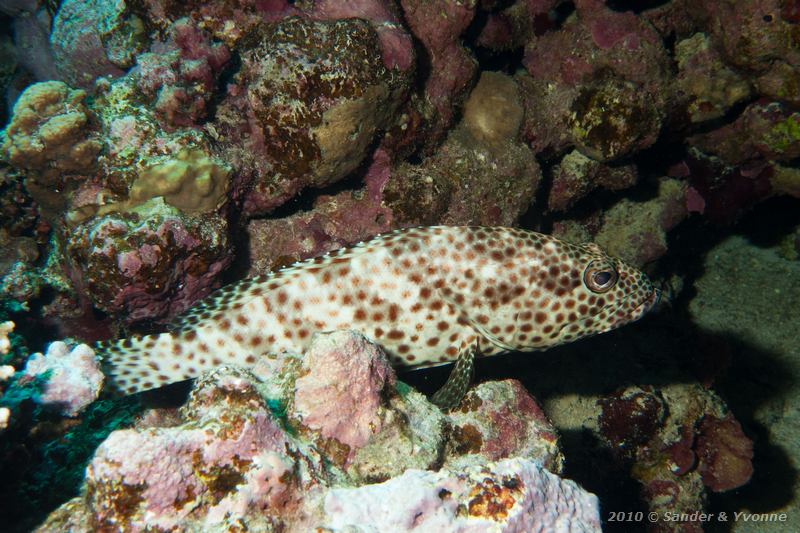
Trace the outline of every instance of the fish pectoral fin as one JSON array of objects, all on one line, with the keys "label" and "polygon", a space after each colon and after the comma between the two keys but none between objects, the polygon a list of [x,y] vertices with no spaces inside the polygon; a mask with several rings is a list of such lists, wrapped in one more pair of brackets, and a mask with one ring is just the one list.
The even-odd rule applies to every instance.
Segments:
[{"label": "fish pectoral fin", "polygon": [[[446,290],[438,291],[439,296],[456,312],[459,319],[464,321],[471,327],[481,336],[502,350],[509,351],[515,351],[514,347],[503,341],[498,337],[490,332],[486,327],[476,321],[466,313],[462,306],[458,305],[450,296]],[[514,317],[516,320],[516,313]]]},{"label": "fish pectoral fin", "polygon": [[458,406],[468,390],[474,375],[474,365],[478,350],[477,343],[466,348],[459,354],[446,383],[431,397],[431,402],[438,406],[441,410],[450,410]]}]

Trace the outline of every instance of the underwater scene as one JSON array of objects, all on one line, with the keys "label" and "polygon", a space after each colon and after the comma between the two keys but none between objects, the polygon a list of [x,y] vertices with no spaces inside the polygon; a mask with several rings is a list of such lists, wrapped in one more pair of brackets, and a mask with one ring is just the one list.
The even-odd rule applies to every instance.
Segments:
[{"label": "underwater scene", "polygon": [[800,530],[800,0],[0,0],[0,481],[0,532],[671,532],[774,533]]}]

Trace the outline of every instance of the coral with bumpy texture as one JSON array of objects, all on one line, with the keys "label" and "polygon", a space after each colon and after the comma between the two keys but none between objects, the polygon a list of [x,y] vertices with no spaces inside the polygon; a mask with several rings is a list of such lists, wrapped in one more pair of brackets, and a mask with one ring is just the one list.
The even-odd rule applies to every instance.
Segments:
[{"label": "coral with bumpy texture", "polygon": [[678,69],[676,88],[682,93],[690,123],[697,123],[722,117],[737,103],[749,97],[752,93],[752,87],[746,78],[725,64],[708,36],[703,33],[698,33],[675,44],[675,52]]},{"label": "coral with bumpy texture", "polygon": [[600,161],[616,160],[637,152],[653,144],[658,136],[663,118],[669,114],[671,62],[660,37],[654,29],[632,13],[613,12],[597,0],[576,1],[576,16],[569,18],[559,31],[549,32],[531,39],[527,44],[523,61],[528,73],[516,75],[523,87],[526,117],[523,129],[526,138],[535,152],[556,153],[574,145],[586,155]]},{"label": "coral with bumpy texture", "polygon": [[266,28],[257,47],[242,53],[242,67],[237,76],[236,85],[230,87],[228,101],[218,115],[222,117],[221,131],[232,144],[231,148],[254,170],[255,183],[246,200],[244,212],[248,215],[265,212],[281,204],[306,186],[321,187],[336,182],[355,170],[364,159],[377,133],[389,125],[406,81],[405,75],[384,65],[378,35],[369,23],[358,19],[349,19],[332,22],[311,22],[297,18],[289,18]]},{"label": "coral with bumpy texture", "polygon": [[166,50],[141,54],[137,58],[137,66],[133,72],[138,88],[149,98],[155,98],[154,108],[165,123],[172,127],[196,125],[207,116],[220,74],[230,58],[230,51],[223,43],[214,43],[194,24],[188,19],[181,19],[171,26],[169,39],[165,45]]},{"label": "coral with bumpy texture", "polygon": [[293,470],[295,447],[290,445],[274,416],[247,377],[230,370],[221,370],[200,382],[182,412],[185,421],[182,426],[161,428],[156,427],[116,431],[100,446],[87,470],[87,504],[93,513],[92,523],[101,528],[117,524],[138,532],[150,528],[226,527],[244,519],[253,527],[276,525],[302,489],[300,474]]},{"label": "coral with bumpy texture", "polygon": [[100,0],[66,0],[61,2],[53,24],[50,40],[56,61],[55,65],[62,79],[80,88],[91,89],[96,79],[102,76],[120,76],[135,63],[136,54],[144,50],[147,45],[147,32],[143,23],[129,8],[123,0],[111,2]]},{"label": "coral with bumpy texture", "polygon": [[552,182],[548,196],[548,208],[552,211],[566,211],[582,198],[599,186],[610,190],[620,190],[633,186],[637,179],[637,171],[635,165],[613,166],[605,165],[584,155],[577,150],[573,150],[562,158],[560,162],[555,168]]},{"label": "coral with bumpy texture", "polygon": [[187,307],[210,292],[219,274],[231,261],[225,219],[220,217],[186,215],[164,203],[162,199],[154,199],[126,211],[97,217],[79,225],[68,236],[67,251],[78,286],[82,287],[96,307],[129,322],[145,319],[163,320]]},{"label": "coral with bumpy texture", "polygon": [[445,469],[438,472],[409,470],[401,476],[381,484],[355,488],[332,489],[325,497],[325,526],[336,530],[367,529],[381,531],[451,531],[476,532],[488,530],[509,533],[531,531],[569,531],[600,532],[599,504],[596,496],[581,489],[574,482],[561,479],[533,461],[517,458],[453,471]]},{"label": "coral with bumpy texture", "polygon": [[149,169],[175,160],[177,155],[185,152],[197,153],[196,157],[215,159],[211,146],[213,139],[199,128],[165,128],[154,107],[141,105],[142,99],[148,98],[140,89],[137,75],[135,71],[119,80],[99,86],[93,104],[104,138],[104,150],[98,159],[102,179],[86,185],[101,196],[91,201],[84,193],[82,202],[95,205],[95,209],[111,200],[125,200],[134,181]]},{"label": "coral with bumpy texture", "polygon": [[2,152],[10,164],[35,176],[43,185],[61,183],[64,175],[88,173],[92,170],[101,145],[93,131],[90,114],[84,103],[85,93],[71,88],[62,82],[51,81],[33,84],[21,94],[14,106],[13,116],[3,135]]},{"label": "coral with bumpy texture", "polygon": [[525,457],[535,461],[551,472],[558,474],[562,472],[564,459],[559,449],[558,434],[536,401],[524,388],[521,383],[515,380],[481,383],[469,391],[457,409],[448,414],[451,428],[445,465],[453,470],[472,464],[484,464],[487,460],[496,461],[506,457]]},{"label": "coral with bumpy texture", "polygon": [[[600,399],[599,432],[614,454],[622,457],[632,465],[632,475],[642,484],[642,494],[652,512],[676,514],[702,510],[705,502],[705,486],[714,491],[729,490],[746,484],[752,473],[752,443],[743,433],[741,427],[713,392],[696,384],[676,384],[657,388],[631,386]],[[679,520],[672,524],[664,523],[662,531],[686,531],[693,523]]]},{"label": "coral with bumpy texture", "polygon": [[46,376],[46,381],[40,394],[33,398],[36,402],[63,415],[72,417],[76,416],[98,397],[104,381],[104,377],[95,358],[93,350],[87,345],[81,344],[70,349],[68,345],[61,341],[52,343],[48,346],[46,354],[36,353],[29,358],[25,368],[22,372],[22,380]]},{"label": "coral with bumpy texture", "polygon": [[0,324],[0,355],[4,355],[8,353],[11,344],[8,338],[8,334],[14,329],[15,324],[11,321],[6,321],[1,323]]},{"label": "coral with bumpy texture", "polygon": [[430,63],[429,72],[424,88],[425,100],[423,111],[428,127],[425,142],[428,147],[436,146],[443,137],[457,115],[455,111],[460,107],[466,97],[477,72],[477,62],[470,52],[461,44],[460,36],[467,28],[474,17],[476,8],[475,0],[464,1],[454,0],[437,1],[425,0],[400,0],[405,19],[412,32],[423,45]]},{"label": "coral with bumpy texture", "polygon": [[[309,531],[319,528],[355,525],[382,530],[400,530],[413,524],[478,532],[495,523],[504,531],[525,531],[565,524],[594,532],[599,526],[597,498],[546,470],[536,459],[560,467],[556,442],[534,400],[516,382],[484,383],[471,402],[473,408],[451,420],[453,426],[466,420],[509,418],[494,435],[487,434],[486,449],[477,452],[483,459],[478,466],[440,468],[447,437],[447,416],[406,385],[397,383],[383,351],[352,331],[316,335],[309,350],[310,357],[287,354],[265,356],[251,373],[222,365],[200,377],[187,403],[176,416],[152,411],[131,429],[115,431],[97,450],[88,468],[82,494],[51,514],[39,531],[65,530],[86,532],[113,526],[141,532],[158,528],[185,530],[231,529]],[[542,456],[508,459],[508,454],[544,452]],[[461,454],[455,441],[447,444],[453,461]],[[210,347],[208,357],[226,357]]]},{"label": "coral with bumpy texture", "polygon": [[184,213],[196,214],[215,211],[225,201],[228,182],[228,170],[219,162],[208,157],[201,150],[183,150],[174,158],[148,168],[142,171],[132,185],[128,195],[128,201],[117,204],[112,203],[100,208],[99,213],[129,209],[155,197],[162,197],[166,203],[179,209]]},{"label": "coral with bumpy texture", "polygon": [[[318,433],[322,439],[332,439],[349,450],[352,457],[353,450],[364,446],[373,434],[379,432],[382,426],[378,410],[382,403],[382,395],[385,387],[393,385],[394,376],[389,363],[383,354],[377,354],[379,348],[362,337],[345,332],[318,337],[304,355],[301,375],[296,381],[291,416],[297,418],[305,428]],[[360,387],[351,387],[352,382],[358,382]]]},{"label": "coral with bumpy texture", "polygon": [[514,80],[502,74],[485,74],[467,102],[463,119],[437,151],[417,165],[402,163],[390,171],[382,191],[383,205],[391,209],[395,223],[402,226],[439,224],[458,225],[494,225],[513,226],[530,206],[541,178],[541,172],[533,152],[518,139],[523,111],[517,86]]},{"label": "coral with bumpy texture", "polygon": [[659,258],[667,252],[666,232],[685,219],[688,214],[686,206],[686,185],[678,180],[661,179],[657,185],[657,194],[654,198],[641,202],[626,199],[622,200],[603,213],[603,224],[595,236],[596,242],[608,250],[610,254],[618,256],[632,264],[642,266]]},{"label": "coral with bumpy texture", "polygon": [[299,260],[322,255],[335,249],[354,244],[392,229],[393,216],[391,210],[382,204],[382,190],[390,176],[389,155],[379,148],[373,155],[365,176],[366,186],[362,189],[354,191],[344,191],[333,196],[320,195],[315,201],[313,209],[283,218],[256,219],[249,222],[248,227],[250,258],[250,274],[254,276],[276,269]]}]

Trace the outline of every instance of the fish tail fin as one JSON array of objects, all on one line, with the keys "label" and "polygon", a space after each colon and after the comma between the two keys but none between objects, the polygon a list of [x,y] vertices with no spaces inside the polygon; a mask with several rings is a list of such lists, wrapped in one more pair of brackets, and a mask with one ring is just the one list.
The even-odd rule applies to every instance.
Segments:
[{"label": "fish tail fin", "polygon": [[191,365],[190,357],[182,353],[180,339],[171,333],[164,333],[154,335],[138,336],[117,340],[96,343],[95,350],[107,379],[107,386],[112,392],[122,395],[128,395],[196,377],[199,373],[195,366]]}]

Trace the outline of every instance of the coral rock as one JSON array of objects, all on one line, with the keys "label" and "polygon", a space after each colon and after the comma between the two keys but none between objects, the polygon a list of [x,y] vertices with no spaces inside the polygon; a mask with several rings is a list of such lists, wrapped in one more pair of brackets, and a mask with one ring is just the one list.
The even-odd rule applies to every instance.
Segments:
[{"label": "coral rock", "polygon": [[23,375],[30,379],[47,374],[47,379],[41,394],[35,396],[35,401],[66,416],[76,416],[98,397],[104,381],[104,377],[95,358],[93,350],[85,344],[81,344],[71,349],[63,342],[52,342],[48,347],[46,354],[36,353],[28,359]]},{"label": "coral rock", "polygon": [[659,258],[667,252],[666,232],[685,219],[688,213],[685,200],[686,184],[676,180],[662,179],[657,183],[657,197],[641,202],[624,199],[620,201],[604,213],[604,220],[601,228],[594,239],[611,254],[635,265],[643,265]]},{"label": "coral rock", "polygon": [[[202,375],[178,415],[152,411],[131,429],[114,431],[98,449],[88,468],[82,495],[51,514],[40,530],[85,532],[112,527],[144,532],[155,528],[187,530],[311,531],[321,527],[346,528],[349,524],[394,532],[421,525],[432,530],[484,531],[490,525],[501,531],[526,531],[570,526],[585,531],[599,531],[597,498],[545,469],[540,462],[560,470],[561,460],[556,437],[538,406],[517,381],[483,384],[473,393],[464,412],[453,414],[452,425],[470,423],[480,427],[485,439],[478,466],[461,455],[468,452],[451,447],[447,467],[440,470],[445,451],[447,417],[420,394],[397,381],[381,349],[352,331],[316,335],[305,355],[277,354],[264,357],[251,372],[223,366]],[[506,458],[519,453],[526,458]]]},{"label": "coral rock", "polygon": [[405,19],[411,30],[424,47],[430,62],[429,75],[425,83],[425,115],[430,116],[426,146],[434,146],[439,143],[456,117],[454,110],[459,108],[467,96],[477,72],[477,62],[470,52],[461,44],[460,36],[467,28],[474,17],[476,8],[474,0],[467,1],[453,0],[438,1],[424,0],[400,0]]},{"label": "coral rock", "polygon": [[558,447],[558,434],[539,406],[517,380],[482,383],[469,391],[457,410],[449,413],[448,420],[452,426],[445,465],[454,470],[458,470],[460,466],[490,462],[511,457],[525,457],[535,461],[554,473],[561,473],[564,459]]},{"label": "coral rock", "polygon": [[432,472],[409,470],[401,476],[383,483],[351,489],[332,489],[325,498],[325,526],[335,530],[364,529],[383,531],[453,531],[474,532],[490,530],[504,532],[543,531],[601,531],[597,498],[569,481],[560,479],[534,462],[524,459],[512,459],[464,470]]},{"label": "coral rock", "polygon": [[137,16],[132,14],[124,1],[109,2],[102,0],[65,0],[59,7],[51,35],[51,44],[56,60],[56,66],[62,78],[69,83],[84,89],[92,88],[96,79],[101,76],[121,76],[125,69],[133,65],[137,53],[143,51],[147,44],[147,33],[143,23]]},{"label": "coral rock", "polygon": [[124,524],[134,532],[152,528],[201,528],[231,526],[249,515],[253,526],[277,523],[290,504],[299,481],[297,474],[292,472],[293,459],[288,455],[288,443],[275,419],[248,379],[234,371],[222,369],[200,381],[184,411],[185,424],[175,427],[114,431],[100,447],[87,470],[88,507],[92,510],[95,527]]},{"label": "coral rock", "polygon": [[172,26],[169,40],[164,46],[168,49],[153,53],[140,54],[137,59],[137,66],[133,73],[137,81],[137,85],[148,98],[156,98],[155,109],[169,127],[193,125],[206,118],[216,85],[218,77],[230,58],[230,52],[224,44],[211,42],[209,38],[187,19],[181,19]]},{"label": "coral rock", "polygon": [[225,218],[219,217],[186,215],[164,203],[163,199],[157,198],[129,210],[97,217],[78,226],[68,235],[67,252],[73,267],[73,276],[98,308],[131,322],[144,319],[164,320],[187,307],[208,294],[216,282],[219,274],[231,261]]},{"label": "coral rock", "polygon": [[[357,168],[365,158],[376,134],[387,126],[395,111],[405,78],[384,66],[378,35],[368,22],[352,19],[330,22],[309,22],[294,17],[268,27],[257,47],[242,54],[242,67],[237,78],[237,86],[229,90],[231,108],[222,113],[247,117],[249,127],[234,123],[228,128],[229,140],[237,146],[243,141],[251,153],[241,155],[256,168],[255,186],[248,196],[245,208],[247,214],[262,213],[279,205],[306,186],[321,187],[338,181]],[[249,140],[237,140],[243,128],[249,129]]]},{"label": "coral rock", "polygon": [[92,169],[101,145],[92,131],[89,112],[83,102],[86,93],[72,89],[62,82],[52,81],[34,84],[22,93],[15,104],[13,117],[3,136],[2,151],[5,158],[15,167],[29,171],[45,184],[57,182],[63,175],[88,173]]},{"label": "coral rock", "polygon": [[322,195],[317,198],[311,210],[282,218],[255,219],[249,222],[248,228],[250,255],[250,274],[257,275],[299,260],[322,255],[332,250],[351,245],[392,229],[393,215],[391,210],[382,204],[381,198],[383,189],[390,176],[389,155],[380,148],[374,153],[365,177],[366,187],[356,191],[344,191],[333,196]]},{"label": "coral rock", "polygon": [[698,33],[675,44],[679,72],[676,83],[679,90],[683,92],[686,102],[686,109],[691,123],[697,123],[722,117],[737,103],[749,97],[752,91],[750,84],[745,78],[723,63],[718,53],[712,45],[708,36],[702,33]]},{"label": "coral rock", "polygon": [[696,447],[699,463],[699,469],[704,484],[717,493],[740,487],[749,481],[753,472],[752,460],[753,456],[753,443],[743,432],[740,424],[730,415],[722,419],[710,415],[703,418],[699,425]]},{"label": "coral rock", "polygon": [[601,161],[610,161],[630,155],[651,145],[656,141],[664,117],[669,115],[671,100],[671,62],[660,36],[651,26],[631,13],[616,13],[598,1],[575,2],[577,14],[566,21],[560,30],[533,37],[527,43],[523,62],[528,73],[516,75],[523,88],[526,116],[522,131],[536,153],[555,154],[574,145],[586,155]]},{"label": "coral rock", "polygon": [[364,446],[371,436],[381,430],[380,410],[384,388],[394,382],[394,376],[390,364],[380,349],[361,336],[350,332],[337,332],[330,334],[317,335],[305,354],[303,361],[304,369],[296,382],[292,416],[298,418],[304,427],[319,432],[324,439],[333,439],[352,450]]},{"label": "coral rock", "polygon": [[566,211],[578,201],[597,187],[601,187],[612,190],[619,190],[635,185],[637,178],[637,173],[635,165],[615,166],[608,166],[586,156],[576,150],[574,150],[563,157],[561,161],[555,169],[552,183],[548,198],[548,208],[553,211]]}]

